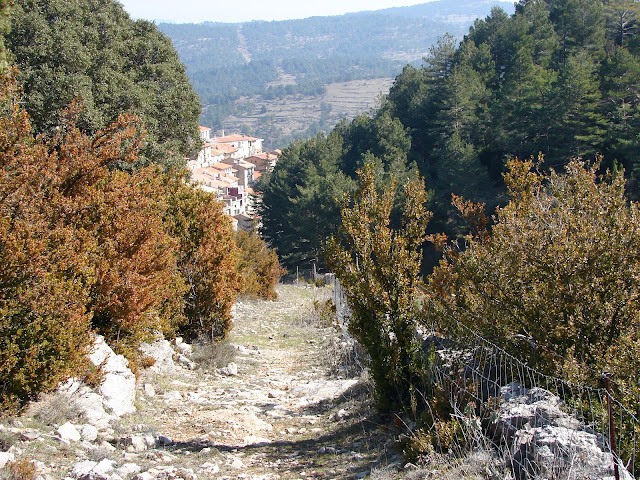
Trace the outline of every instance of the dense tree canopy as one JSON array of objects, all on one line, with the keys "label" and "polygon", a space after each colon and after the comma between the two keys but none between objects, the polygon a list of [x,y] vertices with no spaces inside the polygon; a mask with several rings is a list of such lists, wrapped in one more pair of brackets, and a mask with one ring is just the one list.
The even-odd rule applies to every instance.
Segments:
[{"label": "dense tree canopy", "polygon": [[343,194],[354,189],[356,172],[369,161],[375,162],[379,170],[378,182],[387,182],[390,174],[395,175],[399,182],[403,184],[412,172],[412,165],[407,163],[407,152],[410,146],[410,141],[401,123],[387,114],[372,118],[366,115],[360,115],[351,122],[342,122],[328,136],[320,135],[305,142],[295,142],[284,151],[274,171],[263,182],[260,188],[263,192],[261,211],[263,218],[262,233],[275,249],[287,268],[311,268],[311,262],[324,266],[323,250],[326,238],[337,231],[340,224],[340,211],[339,200]]},{"label": "dense tree canopy", "polygon": [[[572,158],[604,154],[602,168],[625,169],[629,186],[627,194],[636,199],[640,193],[640,122],[640,35],[636,34],[638,3],[631,0],[608,1],[594,0],[525,0],[518,2],[514,16],[495,8],[485,20],[477,20],[461,43],[447,35],[434,45],[421,68],[407,65],[376,112],[338,125],[326,140],[314,139],[287,150],[270,183],[265,185],[264,232],[288,261],[290,248],[305,254],[299,257],[316,258],[312,253],[336,228],[336,203],[328,200],[337,192],[321,183],[333,178],[352,178],[369,153],[380,159],[381,172],[409,170],[416,164],[433,194],[431,232],[444,231],[453,236],[462,234],[464,227],[450,201],[452,193],[486,205],[490,211],[506,200],[502,176],[507,158],[545,155],[545,168],[561,168]],[[318,219],[313,225],[305,225],[304,212]],[[311,192],[320,191],[325,201],[321,202]],[[327,153],[319,153],[318,145],[329,146]],[[318,165],[332,165],[330,171]]]},{"label": "dense tree canopy", "polygon": [[198,149],[200,144],[197,128],[200,105],[170,40],[148,21],[132,21],[118,2],[90,0],[29,0],[16,3],[11,13],[11,28],[5,39],[7,47],[20,71],[20,80],[24,88],[24,102],[35,132],[51,132],[60,122],[61,111],[76,97],[84,104],[77,124],[90,134],[105,127],[121,113],[130,112],[142,117],[147,133],[142,155],[145,160],[167,164],[178,162]]}]

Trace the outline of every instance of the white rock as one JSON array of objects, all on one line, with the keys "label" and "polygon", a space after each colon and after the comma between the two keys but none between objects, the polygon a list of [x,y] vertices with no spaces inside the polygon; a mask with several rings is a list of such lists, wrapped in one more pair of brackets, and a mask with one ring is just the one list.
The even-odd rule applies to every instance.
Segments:
[{"label": "white rock", "polygon": [[81,440],[81,435],[74,425],[68,422],[60,426],[56,431],[56,433],[60,439],[64,442],[76,442]]},{"label": "white rock", "polygon": [[163,340],[158,340],[150,344],[143,342],[140,347],[142,353],[155,359],[155,363],[150,369],[156,372],[163,372],[175,370],[176,367],[173,360],[174,351],[169,341],[162,339]]},{"label": "white rock", "polygon": [[85,424],[80,427],[80,432],[82,440],[89,442],[93,442],[97,440],[98,434],[98,429],[94,426],[90,424]]},{"label": "white rock", "polygon": [[85,460],[75,464],[72,469],[71,474],[72,477],[77,479],[85,477],[90,475],[92,471],[98,464],[98,462],[87,460]]},{"label": "white rock", "polygon": [[92,473],[95,473],[99,475],[104,475],[110,472],[114,469],[116,462],[112,460],[108,459],[103,459],[93,468]]},{"label": "white rock", "polygon": [[59,386],[58,390],[58,394],[67,396],[72,399],[81,411],[88,422],[101,430],[108,428],[112,420],[118,419],[114,414],[106,411],[103,397],[76,379],[72,379]]},{"label": "white rock", "polygon": [[0,468],[3,468],[8,462],[12,462],[15,460],[14,455],[13,453],[7,452],[0,452]]},{"label": "white rock", "polygon": [[220,469],[219,465],[216,463],[205,462],[207,463],[202,464],[199,468],[206,471],[206,473],[211,474],[215,474],[219,473]]},{"label": "white rock", "polygon": [[[578,420],[564,411],[560,398],[541,388],[528,389],[514,383],[500,389],[503,402],[499,407],[492,426],[495,439],[508,444],[512,457],[509,462],[516,480],[522,480],[530,478],[547,478],[556,477],[558,472],[571,471],[575,478],[593,478],[604,479],[613,477],[613,467],[610,454],[603,447],[603,438],[582,428]],[[621,467],[621,479],[631,479],[630,474]]]},{"label": "white rock", "polygon": [[229,376],[234,376],[238,375],[238,366],[233,361],[226,366],[222,368],[219,370],[222,375]]},{"label": "white rock", "polygon": [[191,370],[195,370],[196,368],[196,364],[183,354],[178,354],[178,363]]},{"label": "white rock", "polygon": [[172,401],[180,401],[182,400],[182,396],[180,392],[176,390],[166,392],[163,396],[165,400]]},{"label": "white rock", "polygon": [[176,343],[176,350],[180,353],[187,356],[192,354],[193,352],[193,347],[189,344],[183,342],[181,343]]},{"label": "white rock", "polygon": [[131,451],[139,452],[144,451],[155,446],[156,442],[154,437],[150,432],[145,434],[133,435],[129,437],[122,439],[123,444],[129,446]]},{"label": "white rock", "polygon": [[131,479],[133,480],[154,480],[155,476],[152,473],[148,472],[147,472],[138,473],[138,474]]},{"label": "white rock", "polygon": [[140,472],[142,468],[138,465],[134,463],[125,463],[125,464],[118,468],[117,471],[118,474],[124,477],[139,473]]},{"label": "white rock", "polygon": [[143,390],[146,396],[149,397],[154,397],[156,394],[154,386],[151,384],[150,384],[147,383],[143,385]]},{"label": "white rock", "polygon": [[104,397],[104,403],[115,415],[119,417],[126,414],[135,412],[135,388],[136,380],[134,375],[128,367],[128,362],[124,356],[115,354],[105,342],[103,336],[97,335],[94,344],[94,351],[90,356],[91,361],[97,366],[101,366],[104,373],[104,380],[97,391]]}]

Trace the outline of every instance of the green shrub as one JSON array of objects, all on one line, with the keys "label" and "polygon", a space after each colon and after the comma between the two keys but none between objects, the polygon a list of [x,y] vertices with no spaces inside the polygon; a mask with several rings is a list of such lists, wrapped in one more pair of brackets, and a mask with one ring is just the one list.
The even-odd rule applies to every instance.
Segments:
[{"label": "green shrub", "polygon": [[[498,211],[495,224],[489,233],[483,220],[473,235],[466,238],[466,249],[445,248],[445,257],[430,279],[434,317],[440,329],[454,336],[459,334],[453,318],[547,372],[564,375],[578,382],[598,385],[602,371],[610,371],[619,384],[635,377],[639,367],[640,344],[637,335],[640,319],[640,212],[637,204],[628,202],[624,194],[625,181],[622,173],[601,177],[597,173],[598,165],[588,168],[578,161],[569,162],[564,175],[553,172],[545,174],[532,171],[533,161],[511,161],[505,178],[511,198],[510,203]],[[478,207],[458,200],[458,205],[463,212],[481,219]]]},{"label": "green shrub", "polygon": [[423,182],[417,178],[404,186],[403,220],[402,227],[396,230],[391,228],[391,215],[395,193],[395,182],[385,188],[381,194],[376,190],[375,179],[376,174],[374,164],[368,164],[359,174],[359,187],[353,198],[345,197],[341,208],[342,219],[341,236],[330,238],[326,251],[327,263],[339,279],[344,290],[352,314],[348,322],[348,329],[370,356],[370,370],[375,383],[375,393],[380,410],[413,409],[420,396],[428,390],[425,381],[424,360],[415,332],[420,308],[416,301],[419,296],[420,277],[421,245],[425,238],[425,228],[430,216],[424,206],[427,196]]}]

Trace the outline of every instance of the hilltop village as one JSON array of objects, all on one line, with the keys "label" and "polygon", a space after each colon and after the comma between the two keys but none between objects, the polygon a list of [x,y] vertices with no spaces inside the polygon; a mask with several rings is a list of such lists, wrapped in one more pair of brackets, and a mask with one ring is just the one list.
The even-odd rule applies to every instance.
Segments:
[{"label": "hilltop village", "polygon": [[191,174],[191,181],[204,190],[216,194],[217,198],[224,203],[224,213],[231,217],[234,229],[251,230],[258,222],[256,207],[260,195],[253,187],[262,175],[271,171],[275,166],[282,151],[263,152],[263,139],[240,134],[225,135],[223,131],[221,136],[211,136],[211,129],[200,125],[199,130],[203,145],[197,156],[188,160],[187,164]]}]

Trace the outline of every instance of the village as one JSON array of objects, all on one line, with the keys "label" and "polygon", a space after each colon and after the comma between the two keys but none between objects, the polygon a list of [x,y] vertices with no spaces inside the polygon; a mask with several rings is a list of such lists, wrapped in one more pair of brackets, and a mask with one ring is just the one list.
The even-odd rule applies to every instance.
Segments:
[{"label": "village", "polygon": [[224,211],[231,219],[234,230],[252,230],[259,222],[256,206],[259,201],[259,194],[254,190],[254,186],[261,176],[272,171],[282,151],[263,152],[263,139],[240,134],[225,135],[223,131],[221,136],[211,136],[211,129],[200,125],[199,130],[203,145],[197,156],[188,160],[187,165],[191,173],[191,181],[204,190],[214,193],[218,199],[224,203]]}]

